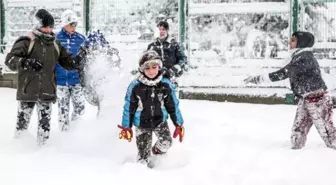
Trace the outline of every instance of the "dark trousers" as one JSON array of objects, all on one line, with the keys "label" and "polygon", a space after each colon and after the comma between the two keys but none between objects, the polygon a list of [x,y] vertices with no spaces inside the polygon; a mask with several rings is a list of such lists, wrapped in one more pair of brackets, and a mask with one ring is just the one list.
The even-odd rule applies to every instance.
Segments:
[{"label": "dark trousers", "polygon": [[136,142],[138,150],[138,161],[140,161],[147,160],[151,155],[152,145],[152,141],[153,133],[157,136],[158,140],[156,142],[153,147],[154,148],[159,151],[158,152],[158,153],[163,154],[167,152],[168,150],[172,145],[172,139],[170,131],[167,122],[162,122],[162,123],[157,126],[157,127],[153,129],[136,127],[135,129],[136,135]]},{"label": "dark trousers", "polygon": [[50,132],[50,122],[52,110],[52,103],[29,102],[25,102],[19,101],[16,130],[23,130],[27,129],[32,115],[34,107],[36,106],[38,115],[38,128],[46,132]]}]

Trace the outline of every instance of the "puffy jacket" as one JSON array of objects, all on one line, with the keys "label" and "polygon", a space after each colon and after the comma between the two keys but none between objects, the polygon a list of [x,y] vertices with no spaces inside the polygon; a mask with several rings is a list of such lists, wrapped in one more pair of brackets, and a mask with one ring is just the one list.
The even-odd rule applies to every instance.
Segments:
[{"label": "puffy jacket", "polygon": [[155,83],[151,83],[151,85],[146,84],[147,81],[144,76],[134,81],[129,85],[125,99],[125,103],[124,108],[122,119],[122,126],[124,127],[131,128],[133,124],[138,127],[147,128],[154,128],[162,122],[168,120],[168,113],[174,125],[183,125],[183,119],[179,107],[179,101],[177,97],[172,83],[166,78],[158,78]]},{"label": "puffy jacket", "polygon": [[268,74],[271,81],[276,81],[283,80],[289,78],[291,88],[293,92],[296,96],[300,97],[305,94],[311,92],[318,90],[326,90],[327,87],[322,77],[319,65],[316,59],[311,51],[303,49],[299,49],[294,55],[290,63],[284,67],[277,71]]},{"label": "puffy jacket", "polygon": [[[71,34],[67,32],[63,27],[62,30],[57,34],[57,38],[64,47],[75,56],[78,52],[80,47],[83,43],[85,41],[85,37],[81,34],[77,32],[75,32]],[[67,70],[58,64],[57,63],[56,70],[56,75],[57,85],[75,85],[80,83],[80,80],[78,70]]]},{"label": "puffy jacket", "polygon": [[[56,94],[55,66],[59,64],[68,69],[75,69],[78,67],[74,61],[81,61],[81,58],[74,57],[65,49],[67,48],[62,47],[58,40],[55,40],[59,47],[60,51],[58,54],[53,43],[56,37],[48,38],[48,41],[42,36],[31,33],[30,32],[29,36],[23,36],[17,39],[14,44],[11,50],[6,57],[5,64],[12,70],[18,72],[18,83],[16,99],[21,101],[34,102],[38,101],[45,102],[55,102],[57,97]],[[22,67],[22,63],[28,58],[38,59],[44,65],[41,71],[37,72],[30,69],[26,69]],[[30,54],[28,56],[28,48],[32,38],[36,41]]]},{"label": "puffy jacket", "polygon": [[177,41],[169,36],[167,36],[164,40],[160,40],[158,37],[155,41],[148,45],[147,50],[154,50],[161,56],[163,63],[163,67],[167,68],[168,69],[172,68],[174,65],[178,65],[183,69],[187,62],[187,57]]},{"label": "puffy jacket", "polygon": [[285,66],[277,71],[268,74],[270,81],[276,81],[283,80],[289,78],[291,88],[293,92],[297,97],[301,97],[305,94],[318,90],[326,90],[327,87],[323,79],[321,74],[320,67],[316,58],[315,58],[311,48],[314,44],[314,37],[311,33],[305,32],[297,32],[297,47],[296,51],[292,55],[290,63]]}]

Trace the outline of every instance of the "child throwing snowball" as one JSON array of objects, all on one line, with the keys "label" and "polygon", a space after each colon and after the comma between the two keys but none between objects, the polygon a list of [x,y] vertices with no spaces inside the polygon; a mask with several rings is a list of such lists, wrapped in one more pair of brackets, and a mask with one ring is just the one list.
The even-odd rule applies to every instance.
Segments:
[{"label": "child throwing snowball", "polygon": [[284,67],[265,76],[256,76],[245,79],[245,83],[251,83],[258,84],[266,80],[273,81],[271,82],[282,80],[289,78],[291,88],[297,98],[299,99],[297,111],[292,129],[291,138],[292,149],[299,149],[303,148],[306,142],[308,133],[313,124],[315,125],[319,134],[325,143],[327,147],[336,149],[336,141],[335,128],[333,124],[333,105],[331,97],[328,94],[327,87],[321,75],[320,67],[313,53],[311,48],[314,44],[314,36],[308,32],[294,32],[290,42],[290,49],[292,50],[291,61]]}]

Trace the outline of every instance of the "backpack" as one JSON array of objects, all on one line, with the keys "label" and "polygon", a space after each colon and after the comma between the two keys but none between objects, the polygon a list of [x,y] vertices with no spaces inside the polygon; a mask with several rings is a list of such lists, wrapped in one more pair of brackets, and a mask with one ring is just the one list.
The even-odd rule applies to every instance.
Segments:
[{"label": "backpack", "polygon": [[[27,54],[29,56],[34,46],[35,42],[35,40],[33,39],[31,39],[30,42]],[[56,50],[58,54],[59,57],[60,55],[60,50],[58,44],[56,43],[56,39],[53,43]]]}]

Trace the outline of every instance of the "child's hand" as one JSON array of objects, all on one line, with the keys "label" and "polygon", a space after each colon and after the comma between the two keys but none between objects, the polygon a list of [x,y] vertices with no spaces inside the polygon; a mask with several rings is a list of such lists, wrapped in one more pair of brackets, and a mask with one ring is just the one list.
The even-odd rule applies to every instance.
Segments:
[{"label": "child's hand", "polygon": [[173,136],[173,138],[177,138],[175,137],[179,136],[179,141],[182,142],[184,137],[184,134],[185,130],[183,126],[176,126]]},{"label": "child's hand", "polygon": [[122,129],[119,135],[120,140],[121,139],[125,139],[129,141],[130,143],[133,136],[133,132],[131,128],[127,128],[120,125],[118,125],[118,128]]},{"label": "child's hand", "polygon": [[250,76],[242,81],[246,84],[251,83],[256,84],[260,84],[263,80],[262,76]]}]

